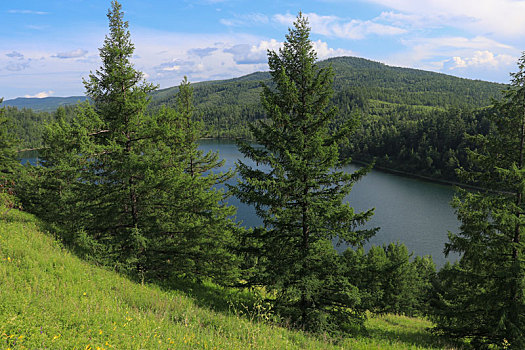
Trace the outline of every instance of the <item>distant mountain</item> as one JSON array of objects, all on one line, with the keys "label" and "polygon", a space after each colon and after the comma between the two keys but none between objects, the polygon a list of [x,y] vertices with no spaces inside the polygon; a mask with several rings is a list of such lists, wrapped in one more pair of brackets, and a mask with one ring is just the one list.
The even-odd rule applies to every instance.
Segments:
[{"label": "distant mountain", "polygon": [[[498,99],[505,85],[486,81],[466,79],[439,73],[407,68],[394,67],[365,59],[353,57],[339,57],[325,60],[318,63],[322,68],[331,65],[335,75],[334,86],[336,100],[338,95],[351,93],[360,95],[363,99],[414,106],[436,107],[442,109],[453,107],[465,107],[476,108],[490,105],[493,98]],[[217,109],[254,109],[259,103],[261,90],[260,83],[270,83],[270,74],[266,72],[257,72],[242,77],[226,80],[202,82],[193,84],[196,109],[211,116],[204,115],[204,120],[217,117],[216,113]],[[154,92],[152,105],[173,104],[178,87],[172,87]]]},{"label": "distant mountain", "polygon": [[85,101],[88,98],[84,96],[73,96],[71,97],[57,97],[35,98],[18,98],[9,100],[5,100],[2,106],[9,106],[16,107],[20,109],[24,108],[28,108],[32,109],[36,111],[40,111],[51,112],[55,110],[60,106],[73,105],[79,102]]},{"label": "distant mountain", "polygon": [[[353,57],[339,57],[318,62],[321,67],[331,66],[335,75],[334,84],[334,103],[339,107],[339,116],[343,119],[353,112],[356,107],[368,113],[380,115],[397,113],[401,110],[411,109],[410,114],[414,114],[414,110],[446,110],[452,108],[474,109],[490,105],[493,99],[499,99],[505,85],[486,81],[465,79],[444,74],[408,68],[393,67],[365,59]],[[195,107],[207,128],[209,135],[216,137],[250,137],[249,123],[264,117],[264,112],[260,103],[261,82],[272,85],[269,72],[258,72],[241,77],[227,80],[202,82],[193,84]],[[151,107],[156,108],[162,105],[175,105],[175,98],[178,88],[173,87],[157,91],[153,96]]]},{"label": "distant mountain", "polygon": [[[321,67],[331,66],[334,73],[334,90],[333,103],[339,109],[332,128],[337,128],[351,116],[360,115],[361,126],[352,137],[351,144],[344,154],[361,161],[376,159],[376,165],[412,174],[457,181],[455,170],[458,160],[465,163],[468,143],[465,134],[486,134],[491,127],[486,115],[491,112],[492,99],[499,99],[506,86],[502,84],[460,78],[444,74],[406,68],[394,67],[361,58],[349,57],[338,57],[318,62]],[[272,88],[271,75],[267,72],[257,72],[233,79],[193,83],[196,118],[203,121],[205,136],[221,138],[252,138],[250,124],[266,117],[260,102],[263,82]],[[22,147],[33,148],[42,145],[43,125],[57,118],[53,111],[59,106],[67,105],[62,113],[71,118],[76,114],[75,109],[67,106],[87,98],[80,96],[62,98],[54,97],[40,99],[34,98],[22,98],[6,101],[5,105],[18,107],[7,107],[5,113],[12,123],[12,130],[22,142]],[[149,111],[154,112],[162,106],[176,106],[177,86],[153,92]]]},{"label": "distant mountain", "polygon": [[[504,84],[460,78],[440,73],[407,68],[394,67],[362,58],[352,57],[338,57],[322,61],[318,64],[323,67],[331,65],[335,74],[334,88],[336,95],[346,90],[359,91],[365,98],[387,102],[411,105],[433,106],[443,108],[454,106],[482,107],[490,104],[492,98],[499,98],[501,90],[505,88]],[[260,94],[260,81],[269,83],[271,75],[267,72],[256,72],[238,78],[223,80],[201,82],[193,84],[196,107],[203,112],[223,106],[236,107],[245,107],[259,104]],[[53,111],[59,106],[74,104],[86,100],[86,96],[75,96],[71,97],[21,98],[4,101],[4,105],[22,108],[29,108],[40,111]],[[165,104],[173,104],[178,87],[171,87],[153,92],[152,101],[153,107]]]}]

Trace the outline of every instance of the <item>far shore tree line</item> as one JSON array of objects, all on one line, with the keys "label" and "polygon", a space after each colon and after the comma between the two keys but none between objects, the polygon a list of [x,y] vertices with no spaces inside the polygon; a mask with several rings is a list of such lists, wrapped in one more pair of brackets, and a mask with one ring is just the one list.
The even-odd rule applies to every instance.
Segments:
[{"label": "far shore tree line", "polygon": [[[246,157],[266,167],[257,168],[238,162],[239,183],[225,191],[216,188],[234,175],[233,171],[217,172],[222,163],[217,153],[199,151],[197,141],[208,131],[194,108],[193,88],[185,78],[180,84],[174,104],[148,109],[155,86],[146,82],[130,61],[135,51],[120,3],[114,0],[108,13],[109,32],[100,51],[102,66],[83,81],[90,102],[59,109],[48,121],[39,153],[40,166],[20,166],[15,137],[5,110],[0,108],[0,201],[14,208],[18,207],[36,214],[69,249],[91,262],[110,267],[141,282],[173,285],[184,279],[199,283],[206,281],[233,288],[249,289],[273,306],[275,322],[310,332],[346,336],[363,331],[367,312],[427,316],[435,323],[434,332],[453,339],[465,338],[472,347],[525,349],[524,257],[525,127],[525,55],[518,60],[519,68],[503,98],[466,126],[460,112],[437,112],[427,122],[408,123],[398,130],[388,119],[364,120],[355,112],[341,113],[334,105],[334,73],[331,67],[319,67],[307,20],[300,12],[281,49],[268,52],[271,82],[263,84],[261,98],[265,118],[249,124],[249,135],[259,146],[239,141],[239,148]],[[372,163],[351,174],[341,170],[350,160],[349,154],[364,155],[363,144],[372,145],[377,129],[392,128],[381,137],[377,147],[391,148],[388,135],[425,131],[419,138],[441,139],[437,124],[450,127],[441,149],[431,147],[416,151],[421,162],[431,167],[438,158],[465,183],[478,185],[487,190],[459,190],[453,203],[461,225],[459,233],[450,233],[445,252],[458,252],[462,258],[437,272],[430,256],[412,258],[405,245],[394,243],[364,251],[363,246],[378,230],[361,228],[373,214],[373,208],[358,213],[344,200],[354,184],[372,168]],[[225,203],[230,194],[255,207],[264,225],[248,230],[234,221],[235,208]],[[399,162],[416,158],[408,143],[399,145]],[[335,251],[334,240],[351,246],[340,255]],[[458,143],[465,145],[458,168]],[[389,159],[377,160],[388,165]]]}]

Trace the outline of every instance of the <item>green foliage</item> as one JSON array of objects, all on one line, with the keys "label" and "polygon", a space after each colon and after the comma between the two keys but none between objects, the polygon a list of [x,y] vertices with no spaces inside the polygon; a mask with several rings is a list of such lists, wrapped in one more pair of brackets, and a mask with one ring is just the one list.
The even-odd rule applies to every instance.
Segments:
[{"label": "green foliage", "polygon": [[342,153],[349,154],[362,161],[376,159],[376,166],[399,170],[407,173],[455,181],[459,181],[455,170],[458,164],[467,164],[467,148],[472,147],[472,143],[464,134],[479,134],[486,135],[491,127],[491,122],[488,117],[491,112],[491,108],[473,110],[452,108],[446,111],[433,108],[429,109],[424,109],[403,105],[385,104],[378,101],[372,101],[367,108],[360,128],[356,133],[350,146]]},{"label": "green foliage", "polygon": [[[482,109],[491,104],[491,98],[499,98],[504,85],[465,79],[425,71],[387,66],[383,64],[355,57],[340,57],[318,62],[321,68],[331,65],[335,74],[334,95],[331,101],[340,109],[332,127],[337,128],[358,112],[362,115],[360,127],[355,130],[352,145],[341,153],[358,161],[369,162],[376,158],[376,165],[418,175],[454,181],[458,181],[455,170],[458,164],[464,165],[467,158],[465,149],[472,146],[464,136],[465,133],[486,135],[490,126],[487,116],[490,111]],[[200,82],[194,85],[195,106],[196,114],[204,124],[203,132],[207,137],[253,139],[248,124],[267,118],[258,96],[262,90],[260,82],[271,85],[271,74],[258,72],[243,77],[221,81]],[[26,147],[40,146],[41,138],[38,130],[42,120],[53,117],[46,113],[37,113],[29,110],[21,111],[14,113],[12,119],[16,125],[15,131]],[[151,110],[158,111],[163,105],[177,107],[176,95],[178,87],[151,92]],[[32,123],[21,122],[31,117]]]},{"label": "green foliage", "polygon": [[[5,108],[0,108],[0,202],[4,203],[10,209],[16,207],[16,199],[14,198],[15,184],[20,167],[20,163],[17,157],[15,146],[17,145],[17,141],[11,131],[12,126],[9,119],[4,116]],[[0,104],[4,101],[0,98]]]},{"label": "green foliage", "polygon": [[[160,163],[157,175],[164,168],[176,165],[181,167],[175,175],[162,180],[163,192],[156,192],[156,203],[163,203],[163,207],[156,210],[156,222],[165,234],[151,241],[152,246],[148,266],[155,266],[154,270],[160,277],[170,269],[194,278],[204,278],[211,277],[214,281],[231,284],[238,278],[237,259],[234,253],[238,236],[243,230],[231,219],[235,213],[235,207],[225,205],[226,194],[214,187],[233,177],[233,172],[218,173],[214,170],[224,164],[217,152],[204,153],[197,148],[197,140],[202,137],[202,122],[194,122],[193,91],[185,77],[179,88],[177,111],[162,108],[158,116],[158,126],[165,134],[156,146],[163,155],[157,155],[156,161]],[[168,147],[164,149],[160,146],[164,141]],[[170,123],[165,123],[166,118],[171,118]]]},{"label": "green foliage", "polygon": [[[504,85],[480,81],[469,80],[441,74],[412,69],[393,67],[361,58],[351,57],[338,57],[318,62],[320,68],[332,66],[335,76],[333,101],[338,107],[340,111],[338,118],[344,120],[350,116],[356,107],[366,108],[370,101],[378,101],[396,106],[405,114],[418,115],[421,111],[444,110],[451,108],[472,109],[490,105],[491,99],[499,97]],[[209,136],[230,138],[237,137],[250,138],[248,123],[265,118],[264,108],[259,102],[258,98],[262,90],[260,83],[271,84],[271,74],[258,72],[243,77],[222,81],[203,82],[195,84],[196,108],[202,114]],[[174,104],[177,88],[173,87],[159,91],[152,95],[152,106],[159,106],[165,104]],[[382,113],[391,118],[397,117],[395,109]],[[360,105],[353,102],[357,96],[361,99]]]},{"label": "green foliage", "polygon": [[404,244],[398,244],[391,243],[382,247],[374,246],[365,254],[363,248],[356,250],[349,248],[343,254],[343,260],[345,265],[344,274],[352,284],[358,287],[361,294],[361,308],[380,314],[391,313],[409,315],[422,315],[426,313],[430,289],[435,273],[435,265],[430,257],[417,257],[410,262],[411,255]]},{"label": "green foliage", "polygon": [[76,109],[76,114],[71,120],[63,113],[58,113],[56,121],[48,126],[44,139],[44,147],[40,153],[42,167],[32,168],[22,187],[25,206],[43,218],[59,232],[65,243],[75,248],[80,255],[91,258],[102,264],[113,266],[142,280],[156,280],[179,276],[202,280],[208,278],[223,283],[230,283],[237,278],[236,257],[232,252],[240,229],[230,219],[236,210],[224,204],[225,194],[213,188],[231,177],[232,173],[218,174],[213,171],[222,164],[216,153],[203,154],[197,150],[196,140],[201,137],[202,124],[193,122],[192,90],[186,80],[180,86],[178,109],[164,108],[154,113],[146,113],[150,93],[155,88],[142,80],[142,73],[136,71],[130,61],[134,50],[120,4],[114,1],[108,15],[111,30],[100,50],[103,66],[84,83],[92,103],[85,102]]},{"label": "green foliage", "polygon": [[75,114],[75,107],[73,106],[58,107],[52,112],[43,112],[25,108],[20,109],[16,107],[8,107],[10,106],[4,108],[4,113],[10,124],[10,131],[19,141],[18,148],[40,148],[43,143],[43,135],[45,131],[45,124],[55,121],[61,116],[64,116],[68,119],[72,119]]},{"label": "green foliage", "polygon": [[[244,316],[232,309],[230,313],[209,310],[217,303],[232,300],[239,305],[248,301],[236,291],[215,288],[214,298],[210,298],[209,293],[193,297],[200,292],[185,288],[181,291],[167,290],[154,285],[135,283],[120,275],[85,262],[67,251],[50,235],[41,231],[42,223],[30,214],[13,209],[0,222],[0,347],[14,349],[67,348],[90,349],[157,349],[161,348],[180,349],[362,349],[376,348],[397,350],[412,349],[442,349],[447,345],[425,330],[431,325],[427,320],[391,315],[369,318],[367,324],[370,336],[333,339],[313,336],[262,322],[250,321],[252,313]],[[203,308],[198,297],[209,303]],[[0,206],[0,212],[6,209]]]},{"label": "green foliage", "polygon": [[[10,125],[10,120],[4,116],[5,108],[0,108],[0,181],[5,182],[3,181],[7,180],[9,175],[13,174],[19,162],[18,161],[16,156],[16,152],[15,148],[16,140],[12,132],[10,132],[10,128],[12,128],[12,125]],[[0,104],[4,101],[0,98]]]},{"label": "green foliage", "polygon": [[342,203],[344,197],[349,193],[353,183],[366,173],[369,168],[350,174],[338,170],[344,164],[339,160],[338,146],[348,138],[356,120],[349,120],[336,133],[329,131],[337,112],[331,105],[333,75],[331,69],[319,69],[316,63],[316,54],[312,47],[307,20],[300,14],[286,38],[284,46],[278,53],[269,52],[268,56],[273,85],[263,85],[262,103],[269,118],[250,127],[258,147],[242,142],[239,146],[242,154],[260,164],[255,170],[241,161],[238,166],[241,179],[233,193],[244,202],[254,205],[257,213],[263,220],[265,227],[254,230],[252,236],[257,266],[256,282],[265,286],[275,295],[277,311],[293,325],[311,331],[352,331],[361,326],[365,316],[355,308],[359,303],[359,291],[342,276],[340,260],[332,244],[332,238],[351,244],[360,244],[374,234],[376,230],[356,230],[356,226],[365,222],[372,214],[372,210],[358,214],[347,204]]},{"label": "green foliage", "polygon": [[523,294],[525,269],[523,240],[524,228],[524,205],[523,201],[525,177],[524,161],[525,123],[524,111],[525,93],[525,55],[518,60],[519,71],[513,75],[512,87],[505,92],[505,99],[495,105],[495,114],[489,115],[495,126],[488,135],[475,135],[470,138],[476,147],[469,151],[470,167],[458,169],[463,180],[485,187],[487,191],[472,191],[460,190],[453,203],[461,224],[460,233],[450,233],[445,252],[455,251],[461,254],[460,262],[451,266],[447,266],[440,272],[435,291],[434,319],[438,330],[452,337],[471,337],[474,345],[493,344],[500,347],[506,341],[508,348],[521,349],[525,348],[525,302]]}]

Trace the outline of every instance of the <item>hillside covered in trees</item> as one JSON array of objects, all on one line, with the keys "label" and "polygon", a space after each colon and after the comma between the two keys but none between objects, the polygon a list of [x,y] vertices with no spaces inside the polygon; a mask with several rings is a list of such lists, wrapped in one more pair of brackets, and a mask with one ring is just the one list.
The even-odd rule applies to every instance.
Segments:
[{"label": "hillside covered in trees", "polygon": [[[435,178],[457,181],[454,168],[466,160],[464,133],[487,133],[490,126],[486,116],[491,113],[486,107],[491,105],[493,99],[498,99],[505,85],[475,80],[464,79],[442,74],[413,69],[393,67],[357,57],[338,57],[319,62],[320,67],[332,67],[334,74],[334,95],[331,101],[339,108],[336,120],[332,127],[336,128],[355,113],[360,115],[361,127],[355,131],[351,145],[343,154],[352,156],[354,160],[369,162],[375,159],[376,165]],[[260,101],[261,83],[271,84],[269,72],[257,72],[243,77],[226,80],[202,82],[194,84],[195,119],[203,121],[205,136],[217,138],[239,138],[250,139],[249,123],[264,119],[265,114]],[[70,103],[82,100],[81,96],[69,98],[19,99],[3,102],[8,107],[4,113],[12,120],[14,130],[21,142],[22,148],[36,148],[42,145],[42,125],[56,119],[58,114],[73,117],[75,110]],[[150,112],[158,111],[162,106],[175,106],[178,86],[151,92]]]},{"label": "hillside covered in trees", "polygon": [[[94,333],[111,335],[104,343],[153,348],[165,341],[176,345],[188,342],[187,335],[204,349],[227,341],[233,327],[204,312],[189,314],[172,303],[176,290],[209,293],[198,301],[230,316],[242,307],[252,319],[275,328],[285,327],[325,343],[352,347],[365,337],[374,348],[374,329],[368,321],[385,314],[426,317],[434,327],[419,340],[410,339],[409,347],[431,346],[483,349],[525,349],[525,248],[523,244],[525,203],[525,52],[518,61],[519,68],[498,101],[499,85],[386,66],[361,59],[341,58],[318,63],[307,19],[300,11],[280,50],[268,52],[269,73],[258,73],[230,81],[202,83],[197,90],[184,78],[178,88],[159,91],[133,66],[134,48],[120,2],[113,0],[107,14],[110,30],[99,53],[103,65],[83,81],[88,100],[76,106],[61,106],[51,113],[16,107],[0,108],[0,272],[0,282],[8,286],[0,292],[0,334],[8,347],[63,345],[61,327],[69,345],[91,347]],[[363,248],[379,229],[364,226],[374,214],[374,207],[356,211],[347,198],[356,182],[370,171],[374,163],[351,172],[344,168],[354,158],[443,178],[459,176],[462,182],[480,187],[458,191],[452,203],[461,227],[449,235],[443,251],[459,253],[459,260],[437,271],[431,257],[412,257],[403,243]],[[206,136],[239,137],[238,148],[248,161],[237,161],[238,184],[226,184],[235,170],[219,171],[223,163],[216,152],[200,150],[198,140]],[[234,220],[236,208],[226,203],[230,194],[254,208],[262,223],[247,229]],[[39,150],[40,164],[22,166],[16,150],[32,144]],[[112,272],[93,269],[86,285],[85,266],[57,251],[63,249]],[[135,332],[118,332],[127,339],[114,335],[118,310]],[[42,236],[35,223],[60,240],[60,249]],[[229,346],[251,345],[256,338],[245,334]],[[49,308],[52,327],[34,318]],[[295,345],[286,332],[279,346]],[[99,310],[106,312],[101,318],[83,317]],[[131,285],[122,278],[116,287],[116,273],[134,281]],[[93,297],[101,304],[85,307]],[[50,272],[62,282],[57,289]],[[345,243],[345,251],[336,251],[337,244]],[[99,297],[104,286],[110,298]],[[66,307],[81,302],[73,313]],[[17,145],[16,135],[26,143]],[[48,332],[59,333],[49,340]]]}]

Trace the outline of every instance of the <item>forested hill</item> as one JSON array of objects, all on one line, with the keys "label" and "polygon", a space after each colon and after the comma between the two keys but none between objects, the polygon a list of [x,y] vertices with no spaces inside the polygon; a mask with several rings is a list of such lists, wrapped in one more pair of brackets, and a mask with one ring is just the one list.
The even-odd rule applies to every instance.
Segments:
[{"label": "forested hill", "polygon": [[[483,107],[491,105],[493,97],[498,100],[505,85],[477,80],[464,79],[443,74],[407,68],[393,67],[361,58],[349,57],[341,57],[320,61],[319,66],[332,65],[335,75],[333,103],[340,109],[336,124],[340,123],[356,112],[361,115],[361,127],[353,137],[351,147],[344,152],[356,160],[369,161],[376,158],[376,165],[421,175],[456,181],[455,168],[466,160],[466,141],[464,134],[485,134],[490,128],[486,117],[491,111]],[[266,116],[260,103],[261,81],[270,84],[270,75],[266,72],[257,72],[241,77],[227,80],[193,83],[195,106],[198,118],[204,122],[206,135],[210,137],[233,138],[251,138],[248,124]],[[70,116],[76,112],[70,104],[82,99],[82,97],[67,98],[21,99],[6,101],[4,105],[20,107],[8,107],[5,112],[12,122],[14,131],[22,142],[20,147],[39,147],[42,142],[42,125],[56,117],[56,113],[45,112],[62,105],[66,107],[59,112]],[[164,105],[175,106],[177,87],[154,91],[150,107],[153,111]]]},{"label": "forested hill", "polygon": [[490,104],[492,98],[499,98],[501,91],[506,85],[477,80],[464,79],[444,74],[421,70],[389,66],[384,64],[356,57],[339,57],[321,61],[321,66],[331,64],[335,74],[335,88],[336,92],[352,87],[364,89],[368,93],[368,97],[378,99],[389,102],[416,105],[437,106],[445,108],[452,106],[485,106]]},{"label": "forested hill", "polygon": [[[381,116],[407,112],[414,116],[423,112],[428,113],[447,110],[451,108],[474,109],[490,105],[493,98],[498,99],[505,85],[483,81],[465,79],[443,74],[420,70],[388,66],[384,64],[365,59],[353,57],[338,57],[319,62],[320,67],[331,65],[335,74],[334,91],[334,103],[339,107],[340,117],[344,119],[357,108],[365,114],[373,114]],[[264,117],[264,113],[260,104],[261,82],[270,83],[270,74],[265,72],[259,72],[229,80],[203,82],[193,84],[196,108],[209,131],[209,137],[249,137],[248,123]],[[151,106],[155,108],[165,104],[174,105],[177,86],[155,92]]]},{"label": "forested hill", "polygon": [[[325,60],[320,62],[321,67],[331,65],[335,74],[335,80],[334,87],[336,94],[348,89],[359,90],[365,97],[389,102],[414,105],[437,106],[443,108],[463,106],[480,107],[489,105],[492,98],[499,98],[501,91],[506,85],[478,80],[464,79],[444,74],[408,68],[394,67],[362,58],[352,57],[339,57]],[[196,104],[201,107],[219,106],[224,104],[233,105],[246,105],[259,102],[260,81],[269,82],[270,78],[269,72],[258,72],[238,78],[228,80],[204,82],[194,84]],[[157,91],[154,96],[154,104],[161,104],[171,101],[177,90],[177,86]]]},{"label": "forested hill", "polygon": [[23,97],[4,101],[3,105],[8,106],[15,107],[19,109],[27,108],[37,111],[54,112],[59,106],[65,106],[74,105],[87,99],[85,96],[73,96],[69,97],[56,97],[34,98],[27,98]]},{"label": "forested hill", "polygon": [[[335,74],[335,82],[334,86],[336,94],[348,89],[359,90],[365,97],[388,102],[412,105],[434,106],[445,108],[452,106],[459,106],[482,107],[490,104],[491,98],[498,98],[505,85],[478,80],[465,79],[439,73],[407,68],[394,67],[362,58],[352,57],[338,57],[321,61],[319,65],[323,67],[331,64]],[[258,72],[233,79],[202,82],[193,84],[195,91],[195,100],[198,109],[204,109],[226,105],[233,106],[247,106],[253,104],[259,104],[261,81],[268,82],[270,78],[269,72]],[[86,99],[83,95],[70,97],[20,98],[4,101],[4,105],[20,108],[30,108],[37,111],[54,111],[58,106],[71,105]],[[156,91],[153,95],[153,105],[170,103],[178,90],[177,86]]]}]

